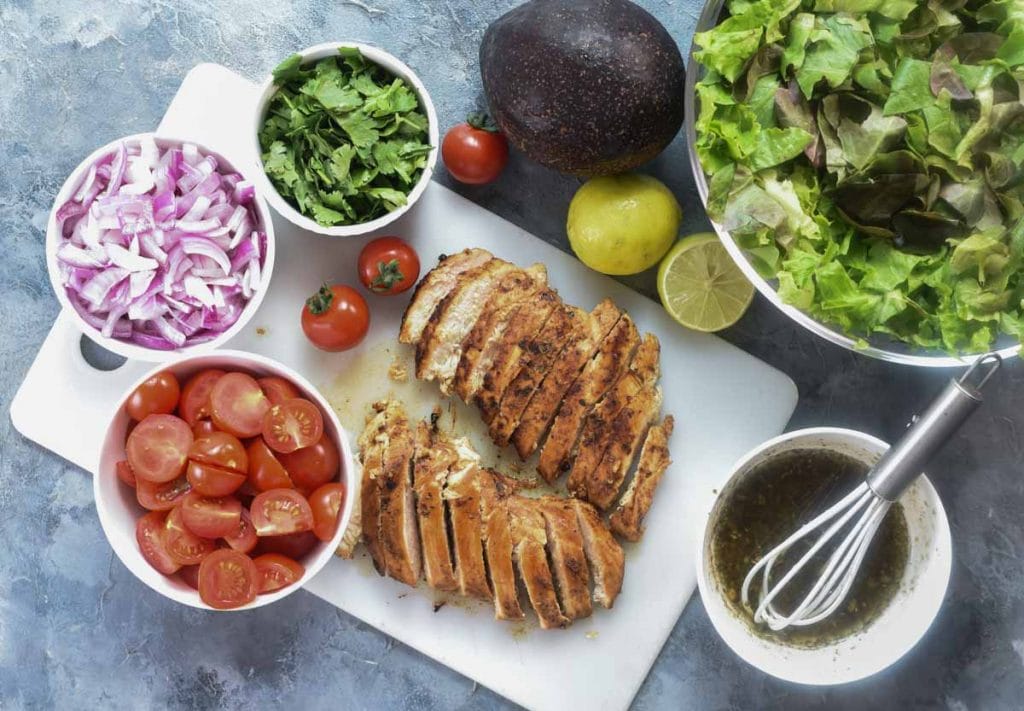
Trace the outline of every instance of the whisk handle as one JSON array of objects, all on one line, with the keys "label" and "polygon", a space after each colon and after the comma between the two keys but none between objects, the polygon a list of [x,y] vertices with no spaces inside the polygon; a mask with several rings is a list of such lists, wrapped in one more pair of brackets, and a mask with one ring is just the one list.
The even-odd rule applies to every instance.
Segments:
[{"label": "whisk handle", "polygon": [[[901,439],[887,451],[867,476],[867,485],[879,496],[890,501],[895,501],[916,477],[921,474],[931,459],[945,444],[982,402],[981,390],[1002,363],[997,354],[990,354],[977,360],[961,378],[950,381],[941,393],[913,423]],[[980,365],[990,365],[978,383],[971,382],[971,377]]]}]

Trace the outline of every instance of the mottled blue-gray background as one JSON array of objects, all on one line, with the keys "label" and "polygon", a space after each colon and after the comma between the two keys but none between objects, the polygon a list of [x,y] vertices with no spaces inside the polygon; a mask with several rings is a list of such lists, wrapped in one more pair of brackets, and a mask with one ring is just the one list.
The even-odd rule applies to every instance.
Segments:
[{"label": "mottled blue-gray background", "polygon": [[[87,475],[21,438],[3,416],[0,432],[0,708],[260,708],[273,703],[301,708],[488,708],[509,706],[501,698],[301,591],[270,608],[239,615],[207,614],[171,604],[140,585],[112,554],[99,528]],[[5,411],[59,308],[48,287],[42,245],[46,215],[63,177],[91,150],[115,137],[154,128],[185,73],[198,62],[218,62],[256,79],[292,50],[324,41],[354,39],[380,45],[402,58],[426,81],[445,127],[461,119],[479,100],[477,46],[485,25],[516,3],[512,0],[332,0],[257,2],[202,0],[91,2],[84,0],[0,0],[0,368],[0,409]],[[716,638],[698,598],[692,599],[635,702],[638,708],[744,709],[777,707],[998,709],[1024,706],[1024,449],[1020,431],[1024,370],[1014,362],[984,409],[953,441],[931,471],[950,515],[955,548],[952,584],[941,615],[923,642],[896,666],[872,679],[833,690],[805,688],[775,681],[745,666]],[[799,385],[802,400],[790,427],[824,424],[857,427],[891,440],[948,374],[890,366],[839,350],[792,326],[762,300],[725,337],[787,372]],[[565,249],[564,210],[578,182],[515,158],[496,186],[459,192]],[[688,229],[706,229],[679,140],[649,168],[668,182],[684,202]],[[698,0],[646,0],[641,3],[663,21],[683,48],[688,47],[699,4]],[[651,294],[654,280],[647,274],[632,284]]]}]

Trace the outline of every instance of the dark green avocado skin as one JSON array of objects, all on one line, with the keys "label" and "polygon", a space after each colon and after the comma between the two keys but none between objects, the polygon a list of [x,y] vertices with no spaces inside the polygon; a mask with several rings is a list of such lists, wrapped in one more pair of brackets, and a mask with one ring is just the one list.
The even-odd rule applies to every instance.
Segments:
[{"label": "dark green avocado skin", "polygon": [[482,79],[491,114],[512,144],[531,159],[559,171],[582,175],[612,174],[627,171],[657,156],[675,136],[683,122],[684,64],[677,44],[654,16],[628,0],[531,0],[498,18],[487,28],[479,51]]}]

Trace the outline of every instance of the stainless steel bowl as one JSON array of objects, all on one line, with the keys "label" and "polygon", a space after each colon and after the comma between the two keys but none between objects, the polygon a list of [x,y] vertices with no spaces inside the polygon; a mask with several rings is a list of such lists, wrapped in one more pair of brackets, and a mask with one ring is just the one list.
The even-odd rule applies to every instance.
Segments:
[{"label": "stainless steel bowl", "polygon": [[[922,367],[954,367],[968,365],[984,354],[953,356],[941,351],[916,349],[895,339],[880,334],[869,337],[867,346],[858,345],[858,341],[798,309],[783,302],[777,293],[775,285],[761,276],[748,260],[744,251],[721,224],[710,220],[721,241],[740,268],[761,294],[786,315],[811,332],[831,342],[856,352],[886,361]],[[686,75],[685,114],[685,128],[691,167],[702,202],[707,207],[708,185],[695,148],[696,140],[695,123],[699,108],[695,90],[696,83],[704,76],[703,67],[694,58],[695,44],[691,44]],[[705,5],[694,32],[703,32],[711,29],[717,24],[724,5],[724,0],[709,0]],[[1005,337],[997,341],[999,355],[1006,358],[1016,355],[1020,350],[1020,343],[1013,343],[1013,338]]]}]

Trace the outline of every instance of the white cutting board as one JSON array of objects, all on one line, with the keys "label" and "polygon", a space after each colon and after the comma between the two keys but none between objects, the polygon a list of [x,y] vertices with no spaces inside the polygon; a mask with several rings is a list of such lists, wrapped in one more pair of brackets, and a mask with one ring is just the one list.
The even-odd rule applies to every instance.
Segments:
[{"label": "white cutting board", "polygon": [[[518,703],[536,709],[618,710],[628,707],[694,589],[697,532],[712,491],[743,452],[784,430],[798,397],[791,379],[716,337],[686,331],[671,320],[657,303],[583,267],[577,260],[441,186],[433,183],[413,210],[387,230],[414,243],[427,270],[441,254],[476,245],[522,265],[538,261],[547,264],[550,282],[569,303],[589,308],[608,295],[629,312],[642,330],[655,332],[662,342],[664,409],[677,417],[671,448],[674,461],[661,486],[648,520],[648,533],[641,543],[627,548],[625,585],[613,611],[600,610],[564,631],[542,632],[532,623],[510,624],[493,621],[489,608],[452,599],[435,612],[431,590],[414,590],[374,575],[362,549],[355,561],[333,560],[307,587],[312,593]],[[392,359],[409,355],[394,339],[407,297],[371,297],[373,327],[362,348],[347,354],[324,354],[311,347],[301,335],[298,316],[305,297],[323,281],[355,282],[355,258],[366,239],[316,237],[276,218],[277,260],[270,291],[251,324],[227,346],[271,356],[307,375],[332,402],[350,434],[362,427],[365,404],[390,393],[409,400],[414,414],[421,414],[435,395],[433,385],[393,382],[385,375]],[[133,361],[110,373],[95,370],[80,357],[79,336],[69,317],[59,316],[11,406],[11,418],[20,433],[93,472],[109,411],[126,386],[150,366]],[[242,166],[253,165],[249,136],[256,86],[223,67],[206,63],[190,71],[158,129],[162,134],[206,143]],[[488,464],[508,469],[508,453],[500,460],[475,436]],[[461,424],[474,417],[468,410],[457,410]]]}]

